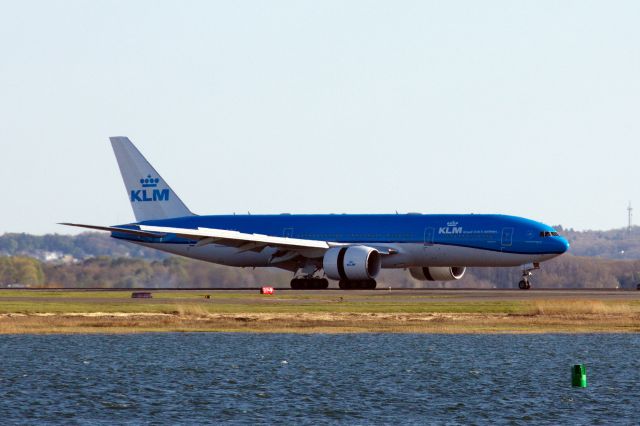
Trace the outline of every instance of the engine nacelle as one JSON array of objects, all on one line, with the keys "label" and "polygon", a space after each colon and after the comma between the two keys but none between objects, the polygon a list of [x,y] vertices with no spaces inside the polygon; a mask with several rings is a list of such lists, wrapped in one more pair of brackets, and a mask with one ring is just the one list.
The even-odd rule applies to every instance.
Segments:
[{"label": "engine nacelle", "polygon": [[334,280],[366,280],[375,278],[381,270],[381,256],[379,252],[372,248],[364,246],[347,246],[345,247],[335,247],[328,250],[325,254],[323,260],[323,268],[327,276]]},{"label": "engine nacelle", "polygon": [[462,278],[466,271],[466,267],[417,267],[413,268],[410,268],[410,273],[413,278],[424,281],[445,281],[458,280]]}]

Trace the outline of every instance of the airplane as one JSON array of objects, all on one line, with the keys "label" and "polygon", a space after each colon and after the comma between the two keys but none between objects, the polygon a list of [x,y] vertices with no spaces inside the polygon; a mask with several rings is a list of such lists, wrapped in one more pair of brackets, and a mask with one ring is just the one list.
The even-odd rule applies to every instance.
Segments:
[{"label": "airplane", "polygon": [[531,288],[531,272],[540,268],[540,263],[559,256],[568,250],[569,242],[548,225],[521,217],[493,214],[332,214],[224,215],[202,216],[193,214],[127,137],[110,137],[111,142],[123,179],[136,222],[114,226],[103,226],[69,223],[61,224],[108,232],[114,238],[182,256],[235,267],[274,267],[294,272],[290,285],[292,289],[327,289],[331,280],[337,281],[340,289],[375,289],[377,277],[382,268],[406,268],[414,279],[424,281],[442,281],[461,280],[468,267],[507,267],[522,266],[522,277],[517,285],[522,290]]}]

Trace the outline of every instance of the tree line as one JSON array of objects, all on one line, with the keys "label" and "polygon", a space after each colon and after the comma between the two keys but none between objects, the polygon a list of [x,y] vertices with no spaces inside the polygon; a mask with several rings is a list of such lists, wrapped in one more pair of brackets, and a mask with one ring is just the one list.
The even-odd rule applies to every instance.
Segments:
[{"label": "tree line", "polygon": [[[123,288],[191,287],[195,288],[236,287],[255,287],[263,285],[288,286],[292,273],[272,268],[233,268],[174,256],[115,239],[106,234],[88,232],[74,236],[53,234],[41,236],[13,233],[0,236],[0,285],[21,284],[37,287]],[[640,250],[640,227],[605,231],[578,231],[557,227],[561,234],[567,237],[571,244],[570,252],[553,260],[542,264],[542,270],[534,272],[533,285],[537,287],[562,288],[634,288],[640,281]],[[463,280],[440,283],[415,281],[406,270],[383,270],[378,280],[380,286],[405,287],[442,287],[515,288],[520,277],[520,268],[469,268]],[[77,261],[69,263],[42,262],[42,252],[56,252],[74,257]]]},{"label": "tree line", "polygon": [[[92,257],[105,256],[143,258],[149,260],[165,260],[169,255],[161,252],[112,238],[106,233],[87,232],[77,235],[70,235],[50,234],[38,236],[22,233],[7,233],[0,236],[0,255],[38,257],[45,252],[55,252],[82,260]],[[606,231],[576,231],[570,228],[565,229],[561,226],[556,226],[557,230],[571,242],[570,253],[576,256],[599,257],[610,259],[631,260],[640,258],[640,227],[632,227],[629,231],[625,228]]]},{"label": "tree line", "polygon": [[[0,286],[5,287],[9,284],[20,284],[43,288],[251,288],[267,285],[287,288],[292,276],[291,272],[270,268],[234,268],[178,257],[170,257],[160,260],[148,260],[132,258],[101,256],[70,264],[57,264],[42,262],[36,259],[18,256],[0,257]],[[565,255],[542,264],[542,269],[534,273],[533,282],[534,287],[545,288],[635,288],[640,281],[640,261],[603,259]],[[521,274],[520,268],[469,268],[461,281],[437,282],[423,282],[412,279],[406,270],[383,270],[378,278],[379,287],[440,288],[516,288]]]}]

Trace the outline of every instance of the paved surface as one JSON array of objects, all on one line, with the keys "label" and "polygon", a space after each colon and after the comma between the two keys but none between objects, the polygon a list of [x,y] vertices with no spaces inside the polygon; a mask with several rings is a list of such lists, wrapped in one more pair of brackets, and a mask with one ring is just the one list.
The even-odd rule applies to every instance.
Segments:
[{"label": "paved surface", "polygon": [[[20,295],[12,296],[10,291],[3,291],[0,302],[20,301],[102,303],[108,302],[119,303],[127,302],[136,303],[186,303],[204,301],[204,295],[209,294],[213,303],[262,303],[271,300],[275,302],[300,304],[325,302],[329,299],[368,302],[382,302],[387,301],[395,303],[412,302],[426,303],[511,301],[545,299],[625,300],[630,301],[640,301],[640,291],[610,290],[591,289],[559,290],[533,289],[529,290],[422,289],[362,290],[345,291],[336,289],[320,290],[304,290],[276,289],[276,297],[259,295],[258,289],[197,289],[182,290],[168,289],[118,289],[125,292],[140,291],[149,291],[154,295],[152,299],[131,299],[128,294],[123,297],[115,297],[105,294],[115,290],[82,290],[76,289],[54,290],[58,294],[50,297],[38,293],[51,290],[29,290],[33,295],[25,294],[23,288]],[[76,294],[66,297],[64,293],[84,291],[95,294],[81,297]],[[215,296],[234,293],[247,297],[229,298],[220,298]]]}]

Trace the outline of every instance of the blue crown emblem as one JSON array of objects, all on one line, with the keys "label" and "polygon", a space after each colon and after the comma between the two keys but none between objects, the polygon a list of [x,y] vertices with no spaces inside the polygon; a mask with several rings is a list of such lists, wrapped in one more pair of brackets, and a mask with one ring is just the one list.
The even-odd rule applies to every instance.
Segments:
[{"label": "blue crown emblem", "polygon": [[153,178],[149,175],[145,178],[140,179],[140,182],[143,188],[153,188],[157,187],[158,184],[160,179],[158,178]]}]

